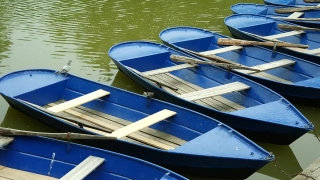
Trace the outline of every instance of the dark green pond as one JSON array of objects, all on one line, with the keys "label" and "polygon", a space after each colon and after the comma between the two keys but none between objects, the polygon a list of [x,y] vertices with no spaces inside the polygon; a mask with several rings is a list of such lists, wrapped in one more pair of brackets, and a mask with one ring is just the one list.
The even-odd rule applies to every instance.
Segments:
[{"label": "dark green pond", "polygon": [[[193,1],[185,0],[168,1],[164,0],[122,0],[118,1],[104,0],[84,0],[80,1],[70,0],[52,0],[48,1],[34,0],[2,0],[0,4],[0,76],[13,71],[31,68],[43,68],[58,69],[72,59],[72,74],[142,94],[142,88],[121,73],[110,59],[107,53],[110,47],[120,42],[135,40],[144,40],[160,42],[157,34],[164,28],[175,26],[195,26],[228,35],[230,34],[227,28],[223,23],[224,18],[232,13],[228,7],[239,2],[263,3],[263,0],[214,0],[210,1],[204,0]],[[320,144],[311,131],[289,146],[282,146],[256,142],[267,150],[274,153],[277,161],[286,173],[296,173],[300,172],[320,156]],[[54,130],[11,108],[4,100],[0,97],[0,120],[1,126],[23,129],[54,132]],[[289,179],[275,166],[275,162],[271,162],[248,179],[254,180]],[[320,133],[320,108],[295,103],[296,107],[315,125]],[[192,179],[201,180],[196,177],[189,177],[186,172],[178,172]]]}]

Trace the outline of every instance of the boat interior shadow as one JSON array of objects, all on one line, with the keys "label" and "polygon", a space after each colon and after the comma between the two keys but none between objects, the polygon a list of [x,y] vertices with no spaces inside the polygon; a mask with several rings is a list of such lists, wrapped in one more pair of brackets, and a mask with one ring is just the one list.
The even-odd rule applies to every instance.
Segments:
[{"label": "boat interior shadow", "polygon": [[141,94],[145,91],[144,88],[134,81],[127,76],[121,71],[119,70],[115,77],[115,79],[112,83],[111,86],[117,87],[122,89],[126,90],[140,94]]}]

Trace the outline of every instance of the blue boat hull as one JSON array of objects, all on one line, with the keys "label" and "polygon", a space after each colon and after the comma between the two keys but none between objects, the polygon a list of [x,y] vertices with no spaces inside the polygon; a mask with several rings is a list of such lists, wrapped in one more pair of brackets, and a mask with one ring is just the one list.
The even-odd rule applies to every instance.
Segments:
[{"label": "blue boat hull", "polygon": [[[241,31],[231,23],[229,23],[229,20],[237,16],[245,16],[250,18],[253,17],[262,18],[262,17],[266,19],[270,22],[274,22],[276,24],[283,24],[296,25],[285,21],[276,20],[269,18],[261,16],[255,15],[249,15],[245,14],[247,15],[232,15],[228,17],[225,19],[225,23],[233,37],[240,39],[256,41],[265,41],[253,36],[248,34]],[[304,53],[288,49],[287,48],[277,47],[277,51],[294,56],[299,58],[304,59],[317,64],[320,64],[320,56]],[[299,42],[291,42],[290,39],[286,42],[293,43],[298,43],[305,44],[311,46],[312,49],[320,48],[320,42],[317,42],[318,38],[316,37],[320,35],[320,34],[315,33],[311,33],[307,31],[306,34],[310,34],[310,36],[316,36],[312,38],[317,41],[311,41],[304,38],[297,41]],[[261,30],[258,28],[256,28],[257,31]],[[269,28],[265,28],[265,30],[263,31],[265,31]]]},{"label": "blue boat hull", "polygon": [[[142,42],[126,42],[112,47],[109,51],[109,56],[113,59],[119,70],[149,91],[154,92],[159,97],[164,100],[193,110],[218,119],[224,123],[229,125],[240,132],[247,135],[249,138],[259,140],[266,142],[281,144],[289,144],[308,131],[306,127],[310,125],[303,126],[306,128],[298,128],[284,124],[275,123],[278,119],[267,121],[262,120],[267,116],[258,113],[260,107],[256,105],[255,110],[249,108],[242,111],[237,111],[229,113],[222,112],[208,107],[187,101],[172,94],[138,76],[127,68],[126,66],[130,65],[143,68],[148,71],[149,62],[151,66],[155,66],[154,60],[158,64],[164,64],[160,60],[166,59],[163,54],[168,53],[170,57],[170,53],[179,55],[190,56],[174,50],[168,47],[154,43]],[[227,75],[222,75],[223,77],[227,76],[237,78],[237,81],[249,83],[252,88],[258,85],[240,76],[222,70]],[[118,52],[124,52],[131,51],[136,53],[137,58],[128,56],[128,58],[119,54],[117,58]],[[267,103],[265,107],[261,107],[260,110],[265,112],[277,106],[276,104],[270,105],[273,103]],[[207,69],[206,74],[217,74],[214,78],[219,76],[220,70],[219,71],[215,69],[216,67],[211,66],[213,71]],[[279,102],[283,102],[288,107],[295,109],[287,100],[281,98],[277,95],[276,99],[280,100]],[[161,49],[158,57],[155,49],[150,47],[158,47]],[[184,74],[185,77],[195,77],[190,71],[190,74]],[[139,48],[145,47],[146,46],[145,52],[139,52]],[[144,61],[144,66],[139,66],[139,60]],[[268,99],[273,98],[269,95],[273,93],[268,91]],[[288,118],[284,118],[284,121],[294,118],[288,116]],[[297,112],[297,110],[292,110],[300,115],[305,119],[302,114]],[[255,112],[253,116],[247,116],[251,112]],[[127,50],[134,46],[138,47],[131,50]],[[257,94],[263,94],[267,92],[260,92]],[[271,114],[276,112],[270,112],[266,114]],[[299,122],[295,122],[296,124],[300,126]],[[122,49],[122,47],[127,47],[127,49]],[[311,124],[310,129],[314,128]],[[276,109],[279,110],[281,105]],[[195,80],[199,78],[191,78]],[[208,85],[206,84],[202,84],[202,86]],[[261,87],[260,90],[266,87]],[[122,62],[126,63],[128,64],[123,64]]]},{"label": "blue boat hull", "polygon": [[[230,139],[236,144],[244,142],[251,145],[246,147],[251,149],[257,154],[265,154],[265,158],[258,159],[234,157],[219,155],[214,152],[204,148],[201,148],[199,153],[196,152],[193,145],[187,146],[191,143],[199,143],[197,147],[204,145],[214,146],[215,139],[220,136],[213,136],[216,130],[230,131],[230,128],[222,124],[217,127],[218,122],[213,119],[177,106],[155,100],[151,100],[151,106],[146,106],[146,98],[141,96],[111,87],[79,78],[69,75],[66,79],[70,78],[73,79],[69,84],[74,84],[73,90],[74,91],[79,88],[84,92],[86,88],[91,89],[103,89],[107,90],[113,94],[113,101],[130,102],[130,98],[135,97],[134,104],[128,104],[128,106],[135,106],[149,112],[154,110],[154,108],[167,109],[172,109],[181,115],[182,123],[193,124],[201,128],[201,122],[211,126],[215,124],[215,128],[195,138],[175,149],[171,150],[163,150],[142,145],[122,140],[110,141],[93,140],[85,141],[86,144],[127,155],[132,156],[161,165],[189,169],[188,173],[198,174],[198,169],[207,170],[207,173],[201,174],[205,177],[224,178],[246,178],[255,172],[274,158],[268,153],[243,136],[236,132],[233,134],[243,140]],[[16,99],[17,98],[42,105],[52,101],[52,98],[57,99],[61,97],[39,96],[42,94],[49,94],[56,91],[61,88],[61,84],[53,84],[53,86],[47,86],[35,91],[35,95],[30,95],[34,92],[29,92],[12,97],[4,94],[11,94],[10,89],[6,90],[7,86],[1,86],[1,79],[0,82],[0,90],[6,92],[2,95],[10,106],[50,126],[63,132],[71,132],[91,134],[95,133],[74,125],[62,121],[57,118],[24,103]],[[196,115],[198,121],[192,122],[183,121],[184,112],[192,116]],[[235,146],[226,139],[226,146]],[[68,99],[73,97],[65,93],[64,97]],[[177,127],[173,130],[177,133],[181,130]],[[123,113],[129,108],[125,108],[118,113]],[[199,140],[206,140],[206,144],[197,141]],[[76,87],[75,83],[84,87]],[[35,78],[35,73],[31,73],[33,78]],[[200,130],[192,130],[193,133]],[[227,174],[220,173],[229,171]],[[30,88],[35,88],[31,84]],[[49,88],[53,92],[48,92]],[[251,148],[256,147],[256,151]],[[228,154],[226,150],[223,154]],[[250,157],[250,153],[245,155]],[[173,123],[169,126],[175,126]],[[210,137],[212,142],[208,141]],[[48,74],[52,73],[50,70]],[[29,89],[27,87],[23,89]],[[161,125],[159,128],[163,128]]]},{"label": "blue boat hull", "polygon": [[124,155],[100,149],[63,141],[39,137],[31,137],[15,136],[14,141],[4,148],[0,149],[0,165],[15,169],[52,177],[56,178],[60,178],[66,174],[83,160],[90,156],[94,156],[104,158],[105,162],[101,164],[98,168],[88,175],[85,179],[100,179],[123,180],[132,179],[147,180],[151,179],[172,180],[185,180],[187,179],[169,170],[142,160]]},{"label": "blue boat hull", "polygon": [[[298,58],[281,53],[277,53],[275,54],[270,50],[256,46],[244,46],[242,50],[226,52],[221,54],[216,55],[234,62],[242,64],[246,66],[251,66],[270,62],[283,59],[295,61],[295,65],[285,69],[278,68],[278,70],[269,72],[271,74],[282,78],[281,75],[284,75],[290,81],[295,82],[291,84],[274,81],[234,71],[240,75],[250,79],[271,89],[291,100],[300,100],[312,102],[312,101],[317,104],[320,99],[320,85],[318,86],[320,70],[320,65],[315,64]],[[159,35],[164,44],[176,49],[196,58],[207,61],[205,59],[184,50],[187,49],[200,52],[203,51],[216,50],[224,47],[217,44],[217,40],[220,38],[231,38],[226,36],[203,29],[192,27],[185,27],[174,27],[163,30]],[[298,84],[307,81],[312,81],[312,86],[309,84]]]},{"label": "blue boat hull", "polygon": [[[275,12],[276,9],[283,8],[283,6],[278,6],[268,5],[258,4],[244,3],[240,3],[234,5],[230,7],[231,11],[235,14],[255,14],[259,15],[273,17],[271,16],[282,17],[287,17],[293,13],[280,14]],[[316,28],[320,27],[320,22],[318,21],[305,21],[289,20],[283,19],[289,22],[308,27]],[[318,10],[313,10],[311,11],[305,11],[303,15],[298,18],[320,18],[320,14]]]}]

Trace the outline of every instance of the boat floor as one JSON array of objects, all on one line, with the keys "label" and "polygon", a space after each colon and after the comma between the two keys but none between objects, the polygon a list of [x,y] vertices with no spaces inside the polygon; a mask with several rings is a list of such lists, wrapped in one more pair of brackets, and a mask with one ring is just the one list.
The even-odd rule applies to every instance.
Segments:
[{"label": "boat floor", "polygon": [[[163,73],[161,74],[157,74],[150,77],[152,77],[162,83],[171,85],[173,87],[178,89],[178,91],[174,91],[169,88],[163,86],[163,90],[164,89],[172,94],[177,95],[198,91],[204,89],[196,85],[182,79],[169,73]],[[235,102],[229,100],[221,96],[213,96],[215,97],[210,97],[199,100],[195,100],[196,103],[205,106],[216,109],[223,112],[230,112],[245,109],[245,107]]]},{"label": "boat floor", "polygon": [[37,174],[19,170],[10,168],[3,166],[0,165],[0,180],[31,180],[29,179],[36,180],[55,180],[56,178],[51,177]]},{"label": "boat floor", "polygon": [[[78,106],[73,108],[66,110],[60,113],[66,116],[70,116],[76,118],[80,118],[81,120],[89,122],[88,119],[94,120],[96,122],[95,124],[103,123],[105,125],[111,128],[103,128],[107,131],[105,132],[91,128],[83,127],[88,130],[95,132],[99,134],[109,134],[115,130],[131,124],[133,122],[123,119],[98,111],[82,106]],[[136,132],[131,134],[126,137],[120,138],[123,140],[132,142],[147,146],[149,146],[167,150],[174,149],[179,146],[187,142],[184,140],[179,138],[163,132],[147,127]],[[61,100],[54,103],[51,103],[44,108],[47,108],[65,102]],[[72,123],[67,121],[68,123]]]}]

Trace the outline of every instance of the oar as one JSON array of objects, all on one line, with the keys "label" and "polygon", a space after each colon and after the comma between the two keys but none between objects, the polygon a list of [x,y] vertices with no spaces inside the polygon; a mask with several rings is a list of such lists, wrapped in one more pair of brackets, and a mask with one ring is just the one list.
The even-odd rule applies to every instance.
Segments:
[{"label": "oar", "polygon": [[301,30],[309,30],[316,31],[320,31],[320,29],[316,28],[312,28],[301,26],[288,25],[284,24],[278,24],[278,28],[282,29],[283,30],[298,30],[296,31]]},{"label": "oar", "polygon": [[208,60],[218,62],[225,63],[239,65],[235,63],[234,62],[224,58],[218,57],[220,56],[213,55],[213,54],[209,56],[210,55],[204,55],[200,53],[190,50],[186,49],[183,49],[186,51],[201,57],[208,59]]},{"label": "oar", "polygon": [[108,136],[92,135],[76,133],[70,133],[72,132],[64,133],[55,133],[37,132],[29,131],[19,130],[8,128],[0,127],[0,133],[1,135],[5,135],[12,136],[10,135],[17,136],[41,136],[53,138],[73,139],[87,139],[106,140],[116,140],[117,138],[117,137],[109,135]]},{"label": "oar", "polygon": [[304,0],[304,2],[311,3],[320,2],[320,0]]},{"label": "oar", "polygon": [[276,13],[282,14],[286,13],[301,12],[311,10],[315,10],[320,8],[320,5],[316,5],[318,6],[310,6],[300,7],[296,7],[280,8],[275,10]]},{"label": "oar", "polygon": [[235,39],[223,38],[219,38],[217,42],[220,45],[231,45],[244,46],[248,45],[250,46],[255,45],[264,46],[268,46],[275,47],[273,46],[282,47],[291,47],[304,48],[308,48],[308,45],[298,44],[287,43],[281,42],[274,42],[268,41],[262,42],[254,41],[250,41]]},{"label": "oar", "polygon": [[296,18],[282,17],[273,17],[271,18],[280,19],[288,20],[299,21],[320,21],[320,18]]},{"label": "oar", "polygon": [[244,66],[231,64],[227,63],[220,63],[208,62],[188,57],[175,55],[170,55],[170,58],[175,61],[178,62],[182,62],[192,64],[206,64],[213,65],[221,67],[228,69],[241,69],[254,71],[259,72],[261,71],[258,69],[248,67]]}]

